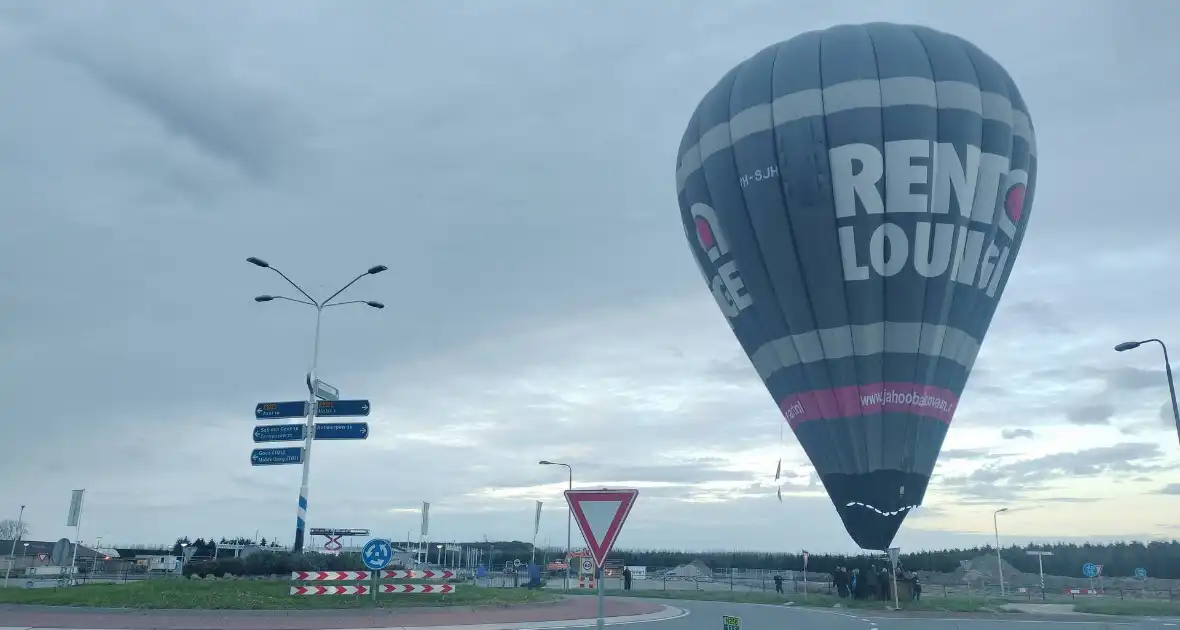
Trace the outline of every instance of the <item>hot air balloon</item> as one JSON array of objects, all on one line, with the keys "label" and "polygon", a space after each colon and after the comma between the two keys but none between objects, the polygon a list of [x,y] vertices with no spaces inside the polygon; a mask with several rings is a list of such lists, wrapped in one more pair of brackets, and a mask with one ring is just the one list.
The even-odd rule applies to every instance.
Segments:
[{"label": "hot air balloon", "polygon": [[676,183],[682,219],[693,255],[717,304],[814,466],[852,539],[863,549],[888,549],[909,510],[920,505],[967,379],[1018,254],[1029,219],[1037,168],[1035,138],[1027,107],[1010,75],[992,58],[964,39],[924,27],[872,22],[805,33],[765,49],[733,68],[706,94],[689,120],[677,157]]}]

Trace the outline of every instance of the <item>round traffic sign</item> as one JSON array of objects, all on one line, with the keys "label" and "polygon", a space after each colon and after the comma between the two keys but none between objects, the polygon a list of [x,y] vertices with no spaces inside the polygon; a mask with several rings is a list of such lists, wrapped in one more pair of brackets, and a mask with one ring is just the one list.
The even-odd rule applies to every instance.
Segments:
[{"label": "round traffic sign", "polygon": [[521,562],[520,559],[514,559],[513,561],[513,565],[514,567],[518,567],[521,566]]},{"label": "round traffic sign", "polygon": [[593,561],[588,558],[582,560],[582,569],[583,573],[588,573],[593,572]]},{"label": "round traffic sign", "polygon": [[1145,579],[1147,576],[1147,572],[1145,568],[1141,567],[1134,569],[1134,576],[1139,579]]},{"label": "round traffic sign", "polygon": [[370,570],[376,571],[384,569],[392,560],[393,551],[391,542],[384,539],[371,539],[364,546],[362,550],[362,559],[365,566]]},{"label": "round traffic sign", "polygon": [[1083,565],[1082,570],[1084,576],[1088,578],[1092,578],[1097,577],[1098,573],[1098,567],[1093,563],[1088,562]]}]

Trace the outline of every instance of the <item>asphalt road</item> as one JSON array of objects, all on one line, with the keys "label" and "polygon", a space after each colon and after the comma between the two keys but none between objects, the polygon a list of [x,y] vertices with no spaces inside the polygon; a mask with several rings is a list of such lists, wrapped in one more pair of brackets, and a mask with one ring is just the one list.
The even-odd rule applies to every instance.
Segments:
[{"label": "asphalt road", "polygon": [[788,606],[678,600],[648,600],[658,601],[688,610],[690,614],[682,618],[645,623],[643,630],[722,630],[721,616],[728,615],[741,617],[741,630],[1117,630],[1180,630],[1180,620],[1136,619],[1112,619],[1097,617],[1076,617],[1065,619],[1025,614],[1017,614],[990,616],[947,613],[923,615],[913,613],[893,615],[885,612],[856,611],[845,609],[819,609]]}]

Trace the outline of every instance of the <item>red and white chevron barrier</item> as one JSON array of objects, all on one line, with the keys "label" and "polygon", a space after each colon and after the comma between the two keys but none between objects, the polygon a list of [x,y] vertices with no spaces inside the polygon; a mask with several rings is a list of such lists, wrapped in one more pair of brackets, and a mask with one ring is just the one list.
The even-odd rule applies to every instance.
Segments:
[{"label": "red and white chevron barrier", "polygon": [[454,585],[448,584],[435,585],[433,584],[381,584],[378,591],[379,593],[388,594],[432,593],[437,594],[453,593],[455,589]]},{"label": "red and white chevron barrier", "polygon": [[448,570],[441,570],[437,571],[427,570],[384,570],[381,576],[384,579],[449,579],[455,577],[455,572]]},{"label": "red and white chevron barrier", "polygon": [[365,595],[372,592],[370,588],[362,585],[356,586],[293,586],[290,590],[290,595]]},{"label": "red and white chevron barrier", "polygon": [[372,578],[372,573],[368,571],[297,571],[292,573],[291,579],[298,581],[363,581]]}]

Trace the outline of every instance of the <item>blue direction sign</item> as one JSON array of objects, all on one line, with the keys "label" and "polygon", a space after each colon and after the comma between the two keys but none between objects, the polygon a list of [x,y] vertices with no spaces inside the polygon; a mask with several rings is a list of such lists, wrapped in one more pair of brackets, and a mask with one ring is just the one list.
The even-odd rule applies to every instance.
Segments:
[{"label": "blue direction sign", "polygon": [[341,417],[368,416],[370,412],[370,404],[368,400],[340,400],[336,401],[324,400],[318,403],[316,414],[319,417]]},{"label": "blue direction sign", "polygon": [[277,425],[260,425],[255,427],[253,431],[253,439],[255,443],[266,442],[274,442],[299,441],[305,439],[305,424],[279,424]]},{"label": "blue direction sign", "polygon": [[367,422],[333,422],[329,423],[316,423],[315,428],[315,434],[314,438],[317,440],[362,440],[367,439],[369,428]]},{"label": "blue direction sign", "polygon": [[1083,565],[1082,570],[1084,576],[1088,578],[1094,578],[1098,576],[1099,571],[1097,565],[1088,562]]},{"label": "blue direction sign", "polygon": [[299,464],[303,462],[304,449],[301,447],[280,447],[276,448],[264,448],[254,449],[251,454],[251,466],[257,466]]},{"label": "blue direction sign", "polygon": [[289,401],[284,402],[260,403],[256,405],[255,413],[257,419],[272,418],[294,418],[305,417],[307,414],[307,405],[306,401]]},{"label": "blue direction sign", "polygon": [[389,540],[381,539],[371,539],[364,546],[362,550],[362,559],[364,564],[369,570],[376,571],[382,570],[391,562],[393,554],[392,544]]},{"label": "blue direction sign", "polygon": [[1135,569],[1134,570],[1134,574],[1135,578],[1140,579],[1144,579],[1147,577],[1147,573],[1146,568],[1140,567]]}]

